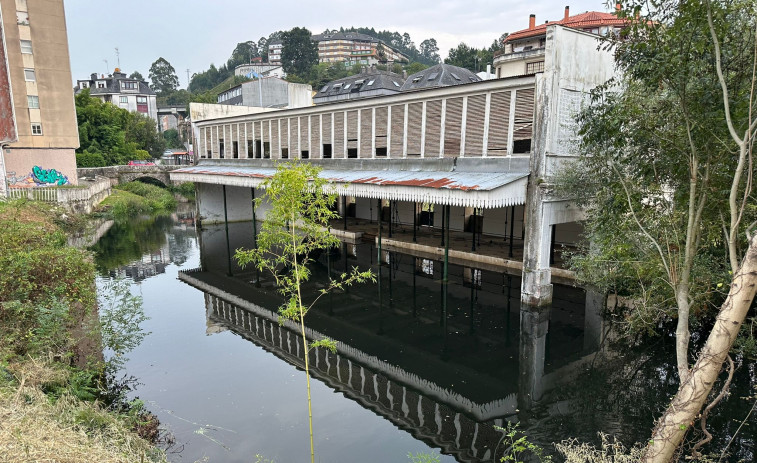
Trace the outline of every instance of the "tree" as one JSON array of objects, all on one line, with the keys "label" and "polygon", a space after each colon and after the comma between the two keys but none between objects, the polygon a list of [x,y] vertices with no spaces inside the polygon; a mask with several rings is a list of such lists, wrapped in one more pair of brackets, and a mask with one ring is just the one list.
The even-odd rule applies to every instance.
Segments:
[{"label": "tree", "polygon": [[476,64],[478,56],[478,50],[462,42],[457,47],[449,50],[448,56],[444,61],[444,63],[468,69],[475,72]]},{"label": "tree", "polygon": [[230,57],[227,62],[227,68],[233,70],[239,65],[251,62],[252,58],[260,56],[259,53],[257,44],[253,41],[245,41],[237,44]]},{"label": "tree", "polygon": [[[253,264],[260,270],[272,272],[279,290],[286,302],[280,307],[279,312],[283,320],[289,320],[297,324],[302,336],[307,387],[311,458],[311,462],[315,461],[314,452],[312,414],[309,369],[309,350],[318,347],[324,347],[334,351],[336,347],[333,340],[321,339],[308,344],[304,321],[306,314],[321,296],[333,290],[340,290],[351,284],[375,280],[371,271],[361,272],[355,267],[350,273],[343,273],[339,279],[331,279],[327,287],[320,290],[318,297],[308,305],[304,305],[301,287],[310,277],[309,265],[313,262],[311,257],[315,251],[327,250],[339,245],[339,240],[328,231],[329,221],[339,217],[332,209],[338,195],[325,179],[319,177],[320,168],[309,164],[279,164],[275,174],[261,185],[265,190],[265,197],[272,206],[268,211],[257,239],[257,248],[248,250],[237,250],[235,257],[242,267]],[[261,204],[258,198],[256,206]]]},{"label": "tree", "polygon": [[424,70],[430,67],[426,65],[419,62],[413,62],[406,66],[405,70],[407,71],[408,75],[411,75]]},{"label": "tree", "polygon": [[[757,58],[755,35],[757,16],[750,2],[726,0],[717,3],[667,0],[656,3],[648,18],[632,23],[622,42],[607,38],[616,48],[616,62],[625,77],[600,88],[593,96],[593,104],[579,115],[582,138],[579,162],[564,175],[565,187],[588,208],[587,236],[592,246],[571,261],[583,279],[634,302],[625,315],[631,329],[653,331],[659,322],[676,319],[676,358],[680,388],[667,412],[655,427],[643,461],[669,462],[709,396],[754,296],[756,240],[748,236],[749,227],[757,217],[752,182],[755,171],[752,156],[757,118],[754,111]],[[691,367],[689,321],[714,319],[714,326],[703,349]],[[647,3],[625,3],[625,16],[633,18]],[[725,295],[721,289],[730,283],[730,291]],[[707,410],[702,414],[702,429],[706,421]]]},{"label": "tree", "polygon": [[147,151],[154,158],[159,158],[162,154],[166,147],[166,142],[160,133],[158,133],[156,123],[152,118],[146,115],[138,113],[130,113],[125,127],[125,141],[133,143],[140,149]]},{"label": "tree", "polygon": [[282,40],[282,47],[281,62],[284,71],[289,74],[294,74],[302,77],[307,76],[312,66],[318,63],[318,48],[317,43],[312,40],[312,36],[309,29],[296,27],[291,30],[283,33]]},{"label": "tree", "polygon": [[137,71],[133,71],[129,76],[130,79],[134,79],[142,81],[144,81],[144,79],[142,75]]},{"label": "tree", "polygon": [[168,94],[176,90],[180,84],[174,68],[168,61],[161,57],[154,62],[152,64],[149,70],[149,78],[152,83],[152,89],[159,94]]},{"label": "tree", "polygon": [[421,42],[420,47],[420,52],[422,57],[429,61],[434,63],[438,63],[441,61],[440,57],[438,53],[439,49],[436,41],[433,37],[425,40]]},{"label": "tree", "polygon": [[178,130],[174,129],[168,129],[162,133],[162,135],[168,148],[174,148],[181,149],[185,148],[184,144],[181,141],[180,136]]}]

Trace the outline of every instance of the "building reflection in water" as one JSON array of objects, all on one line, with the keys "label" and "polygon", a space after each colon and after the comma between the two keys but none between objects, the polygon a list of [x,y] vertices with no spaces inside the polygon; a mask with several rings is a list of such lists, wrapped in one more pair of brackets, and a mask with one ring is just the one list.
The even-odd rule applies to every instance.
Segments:
[{"label": "building reflection in water", "polygon": [[[382,251],[380,266],[372,243],[344,243],[340,249],[324,254],[314,266],[312,279],[303,289],[312,295],[325,286],[329,274],[337,275],[353,267],[373,269],[381,284],[357,286],[322,299],[308,315],[306,336],[310,339],[331,338],[339,342],[336,354],[319,348],[310,352],[312,376],[423,441],[462,461],[498,461],[497,449],[503,435],[494,427],[518,421],[528,430],[531,409],[551,389],[575,376],[596,348],[602,329],[596,304],[602,301],[579,289],[556,286],[553,307],[536,311],[520,310],[520,278],[485,268],[450,265],[450,283],[446,289],[447,311],[441,307],[445,289],[440,280],[441,262],[432,256],[418,256]],[[298,368],[304,368],[304,354],[298,327],[288,322],[280,325],[276,312],[282,301],[268,275],[238,267],[231,257],[232,250],[253,245],[251,223],[239,223],[207,228],[200,231],[201,268],[180,273],[181,280],[205,292],[209,334],[229,329]]]}]

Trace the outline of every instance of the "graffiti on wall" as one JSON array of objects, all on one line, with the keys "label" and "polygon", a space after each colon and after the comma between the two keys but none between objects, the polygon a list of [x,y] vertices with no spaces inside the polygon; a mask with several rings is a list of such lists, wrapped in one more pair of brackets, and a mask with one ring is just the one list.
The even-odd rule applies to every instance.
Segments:
[{"label": "graffiti on wall", "polygon": [[15,171],[8,172],[6,177],[8,186],[14,188],[25,188],[47,186],[57,186],[69,184],[68,177],[55,169],[44,169],[38,166],[34,166],[31,172],[24,176],[17,176]]}]

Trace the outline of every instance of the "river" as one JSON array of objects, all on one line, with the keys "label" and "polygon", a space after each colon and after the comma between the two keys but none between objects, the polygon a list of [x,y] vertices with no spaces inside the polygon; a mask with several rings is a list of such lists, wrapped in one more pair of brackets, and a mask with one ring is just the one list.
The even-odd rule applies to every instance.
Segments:
[{"label": "river", "polygon": [[[659,336],[619,350],[601,338],[607,331],[591,295],[578,288],[556,285],[553,307],[548,313],[519,313],[519,276],[451,264],[447,311],[442,308],[441,262],[384,251],[380,268],[376,263],[377,252],[372,243],[359,242],[322,255],[305,290],[315,295],[330,274],[337,274],[355,265],[380,273],[380,283],[357,286],[345,292],[323,297],[307,319],[309,337],[330,336],[340,343],[336,354],[321,350],[311,354],[313,415],[317,461],[326,462],[408,462],[408,453],[436,453],[443,462],[499,461],[505,450],[499,428],[517,422],[530,439],[554,453],[553,442],[573,437],[596,443],[600,429],[627,442],[643,441],[676,385],[670,336]],[[230,224],[227,236],[224,226],[208,226],[196,231],[192,209],[181,209],[173,215],[115,225],[92,247],[102,279],[119,276],[131,279],[133,293],[141,295],[148,320],[142,326],[149,334],[129,356],[121,374],[136,378],[139,384],[130,396],[141,398],[175,440],[168,450],[171,462],[257,462],[256,454],[279,463],[306,461],[309,451],[307,408],[301,339],[296,331],[277,323],[275,312],[281,302],[269,276],[236,266],[227,256],[236,248],[253,246],[251,223]],[[757,375],[753,362],[737,356],[738,369],[732,394],[709,420],[709,427],[718,430],[712,452],[721,451],[752,407]],[[730,447],[736,455],[723,461],[754,461],[757,420],[753,413]]]}]

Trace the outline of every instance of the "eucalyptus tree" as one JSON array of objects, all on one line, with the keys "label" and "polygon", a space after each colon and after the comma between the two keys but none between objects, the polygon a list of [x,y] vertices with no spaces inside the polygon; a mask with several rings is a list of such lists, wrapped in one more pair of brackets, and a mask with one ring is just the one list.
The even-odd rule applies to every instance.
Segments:
[{"label": "eucalyptus tree", "polygon": [[[756,12],[754,3],[747,0],[663,0],[651,3],[633,0],[624,5],[629,24],[622,37],[606,39],[615,49],[616,63],[623,77],[596,90],[592,96],[592,104],[579,115],[582,138],[579,161],[565,172],[562,186],[588,208],[587,236],[592,246],[573,258],[573,265],[584,280],[631,300],[623,318],[633,330],[654,331],[661,321],[676,320],[676,359],[680,388],[667,412],[657,424],[645,452],[645,461],[669,461],[705,404],[754,297],[757,240],[748,232],[757,220],[753,184],[755,169],[752,157],[757,123],[755,88],[757,71]],[[690,350],[690,321],[714,319],[714,326],[702,351],[695,356]],[[701,421],[704,428],[708,406]],[[712,399],[716,404],[722,393]]]},{"label": "eucalyptus tree", "polygon": [[[304,303],[302,286],[311,276],[310,266],[313,262],[312,256],[316,251],[332,249],[341,243],[329,230],[329,221],[339,217],[332,209],[337,197],[336,189],[318,175],[321,169],[313,165],[301,163],[278,164],[276,173],[262,184],[265,193],[263,198],[272,206],[267,212],[261,230],[256,240],[257,248],[236,250],[235,257],[241,266],[252,264],[261,270],[270,272],[275,279],[279,291],[286,300],[279,310],[281,324],[290,319],[298,325],[301,333],[304,351],[304,365],[306,374],[311,458],[311,462],[315,461],[314,453],[312,412],[309,369],[309,353],[313,348],[322,347],[336,351],[335,341],[324,338],[308,343],[305,326],[305,316],[321,296],[335,290],[340,290],[352,284],[375,280],[371,270],[363,272],[354,267],[350,273],[344,272],[336,280],[329,275],[329,284],[319,292],[315,300],[308,304]],[[262,201],[258,197],[256,207]]]}]

